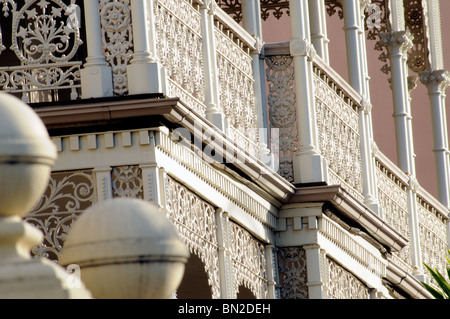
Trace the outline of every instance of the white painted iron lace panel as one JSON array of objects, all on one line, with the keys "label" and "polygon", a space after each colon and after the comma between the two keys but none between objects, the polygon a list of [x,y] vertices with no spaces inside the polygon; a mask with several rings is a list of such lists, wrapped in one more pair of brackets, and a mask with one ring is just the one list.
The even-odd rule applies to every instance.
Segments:
[{"label": "white painted iron lace panel", "polygon": [[331,82],[326,74],[322,74],[320,70],[316,69],[314,74],[315,102],[319,147],[322,154],[327,160],[330,174],[331,184],[340,184],[353,195],[357,198],[363,201],[362,192],[362,170],[360,148],[359,123],[359,116],[352,106],[346,102],[346,98],[335,83]]},{"label": "white painted iron lace panel", "polygon": [[42,244],[32,249],[32,254],[39,256],[46,257],[57,262],[67,235],[71,228],[73,223],[82,213],[86,209],[93,205],[96,200],[95,197],[94,184],[91,170],[81,171],[53,172],[45,193],[37,205],[24,218],[27,222],[37,227],[44,235],[44,240]]},{"label": "white painted iron lace panel", "polygon": [[182,0],[167,0],[159,1],[155,0],[154,7],[155,26],[156,32],[158,57],[167,72],[169,85],[168,91],[168,95],[180,97],[186,104],[201,115],[205,116],[205,107],[203,103],[205,101],[206,93],[204,78],[202,47],[201,20],[200,13],[188,1]]},{"label": "white painted iron lace panel", "polygon": [[112,170],[112,189],[113,197],[127,197],[134,198],[143,199],[143,190],[142,173],[140,168],[136,165],[131,165],[127,166],[114,167]]},{"label": "white painted iron lace panel", "polygon": [[328,295],[330,299],[370,299],[369,288],[361,281],[351,273],[349,272],[334,261],[332,259],[326,258],[328,269],[328,275],[329,279],[327,285],[328,290]]},{"label": "white painted iron lace panel", "polygon": [[216,236],[217,230],[215,218],[215,208],[203,200],[184,186],[169,176],[166,177],[166,207],[169,217],[176,227],[181,238],[191,252],[199,256],[205,266],[205,270],[208,275],[208,282],[211,287],[212,297],[216,299],[220,298],[220,279],[218,249],[218,244]]},{"label": "white painted iron lace panel", "polygon": [[[78,90],[80,86],[80,71],[81,61],[71,61],[74,57],[82,43],[80,36],[80,9],[76,4],[76,0],[33,0],[23,1],[1,0],[3,16],[2,22],[4,28],[7,24],[10,34],[4,34],[0,28],[0,54],[9,53],[9,58],[15,57],[14,65],[0,67],[0,87],[3,91],[20,94],[25,102],[34,102],[54,100],[58,100],[58,94],[48,90],[56,90],[69,89],[70,98],[74,99],[78,97]],[[3,43],[3,41],[7,36],[12,45],[8,48]]]},{"label": "white painted iron lace panel", "polygon": [[252,291],[255,296],[260,299],[264,299],[267,298],[268,290],[266,275],[266,262],[264,245],[258,241],[247,231],[238,225],[230,221],[230,248],[233,264],[235,280],[234,279],[235,291],[237,292],[240,285],[243,285]]},{"label": "white painted iron lace panel", "polygon": [[280,295],[282,299],[308,299],[308,287],[306,286],[307,280],[307,263],[305,250],[301,247],[283,247],[278,249],[278,268],[280,288]]},{"label": "white painted iron lace panel", "polygon": [[425,263],[434,269],[435,268],[442,274],[446,274],[446,267],[447,263],[445,257],[448,256],[447,249],[447,233],[446,220],[442,218],[440,214],[436,214],[435,209],[430,205],[419,197],[418,200],[418,209],[419,231],[421,250],[423,261]]},{"label": "white painted iron lace panel", "polygon": [[295,95],[293,90],[294,80],[294,75],[293,60],[291,56],[287,55],[279,55],[275,56],[267,56],[265,60],[266,66],[266,79],[269,90],[268,99],[270,127],[279,129],[279,154],[274,154],[279,157],[279,174],[289,181],[294,181],[293,164],[293,158],[298,146],[298,135],[296,121],[296,116]]},{"label": "white painted iron lace panel", "polygon": [[[407,185],[405,184],[381,163],[379,159],[376,159],[376,172],[378,191],[378,197],[380,208],[382,209],[386,223],[402,234],[406,238],[410,239],[408,204],[406,189]],[[393,252],[394,258],[394,262],[406,270],[405,266],[412,263],[411,258],[410,245],[409,243],[399,252]]]},{"label": "white painted iron lace panel", "polygon": [[[217,22],[214,32],[217,50],[217,65],[219,81],[220,101],[220,106],[232,130],[236,130],[244,138],[258,146],[258,128],[256,110],[253,73],[252,68],[252,59],[248,52],[242,43],[239,44],[232,40],[234,34],[228,30],[224,30],[225,27],[221,25]],[[245,144],[236,139],[237,144],[245,147]],[[256,155],[255,149],[248,149]]]},{"label": "white painted iron lace panel", "polygon": [[113,90],[116,95],[122,95],[128,93],[127,66],[132,58],[133,52],[132,24],[130,6],[130,0],[100,0],[100,14],[101,22],[102,44],[105,51],[105,57],[112,69],[113,75]]}]

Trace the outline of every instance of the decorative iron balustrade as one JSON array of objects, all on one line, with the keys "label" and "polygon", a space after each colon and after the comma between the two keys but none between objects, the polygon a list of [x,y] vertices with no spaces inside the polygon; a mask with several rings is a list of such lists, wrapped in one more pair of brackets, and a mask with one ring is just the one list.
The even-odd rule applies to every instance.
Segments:
[{"label": "decorative iron balustrade", "polygon": [[170,1],[155,1],[154,10],[157,47],[157,53],[160,61],[165,68],[168,78],[168,95],[180,97],[190,108],[205,116],[206,106],[204,103],[206,98],[206,88],[204,75],[203,42],[201,14],[198,6],[193,6],[191,1]]},{"label": "decorative iron balustrade", "polygon": [[[193,111],[205,117],[209,106],[222,114],[230,136],[244,149],[254,156],[259,156],[257,117],[251,54],[256,40],[218,6],[204,4],[193,0],[147,0],[145,21],[134,21],[131,0],[98,0],[99,39],[91,39],[89,45],[101,43],[105,61],[111,69],[114,95],[119,96],[129,94],[128,68],[140,52],[136,52],[137,41],[143,41],[135,33],[135,23],[147,23],[154,39],[156,52],[150,52],[151,58],[160,62],[164,68],[166,84],[162,89],[167,96],[178,97]],[[84,62],[89,62],[87,42],[84,38],[84,18],[92,20],[96,12],[84,12],[83,0],[36,0],[24,1],[0,0],[3,5],[0,40],[0,89],[19,96],[26,102],[44,102],[77,99],[81,97],[81,73]]]},{"label": "decorative iron balustrade", "polygon": [[320,150],[322,154],[327,160],[329,167],[329,184],[340,184],[356,198],[364,203],[362,180],[362,171],[359,126],[359,120],[358,110],[360,107],[359,102],[352,96],[350,88],[345,89],[346,83],[339,77],[328,67],[317,58],[313,65],[314,73],[315,109],[316,113],[318,138]]},{"label": "decorative iron balustrade", "polygon": [[80,92],[80,68],[83,56],[80,48],[83,43],[81,33],[82,1],[74,0],[37,0],[23,1],[1,0],[2,8],[2,16],[0,26],[0,89],[18,96],[26,102],[33,102],[52,101],[64,99],[77,99]]},{"label": "decorative iron balustrade", "polygon": [[[377,152],[376,161],[376,170],[378,197],[379,205],[382,211],[384,220],[392,227],[407,239],[411,239],[410,230],[410,215],[408,205],[408,197],[406,191],[408,187],[408,178],[405,174],[380,152]],[[410,242],[399,252],[392,252],[392,258],[393,262],[407,272],[412,274],[412,265]]]},{"label": "decorative iron balustrade", "polygon": [[446,256],[448,255],[447,250],[447,225],[448,219],[447,210],[434,198],[423,189],[419,187],[417,195],[419,232],[420,244],[423,262],[432,267],[438,269],[441,274],[446,274]]},{"label": "decorative iron balustrade", "polygon": [[[344,89],[343,80],[334,78],[334,73],[317,59],[314,63],[314,78],[316,123],[320,150],[328,163],[329,184],[340,184],[356,198],[363,202],[362,187],[362,173],[360,147],[359,122],[359,116],[357,112],[359,105],[354,97]],[[272,127],[279,129],[279,173],[289,181],[293,181],[293,159],[298,147],[298,131],[296,119],[299,115],[296,110],[296,100],[293,88],[295,80],[294,75],[293,60],[286,50],[281,46],[275,49],[276,54],[271,54],[270,50],[266,50],[266,78],[268,90],[267,98],[269,111],[269,120]]]},{"label": "decorative iron balustrade", "polygon": [[[384,221],[403,236],[410,241],[400,252],[391,252],[391,261],[408,273],[413,274],[412,255],[411,213],[412,209],[409,205],[408,189],[414,188],[412,195],[417,204],[418,228],[418,242],[423,262],[444,271],[447,242],[447,210],[432,196],[419,186],[414,184],[412,180],[384,155],[380,151],[376,151],[375,158],[378,201]],[[317,132],[321,153],[328,161],[329,184],[339,184],[363,203],[362,186],[362,179],[359,142],[360,138],[358,128],[359,117],[357,112],[360,107],[357,98],[345,82],[328,67],[323,65],[319,59],[315,59],[313,65]],[[293,62],[286,45],[281,44],[266,48],[266,77],[270,126],[280,129],[279,173],[288,180],[293,181],[293,159],[298,146],[298,131],[296,118],[298,114],[295,96],[293,89],[295,80]]]},{"label": "decorative iron balustrade", "polygon": [[[204,8],[195,1],[154,1],[154,10],[158,57],[167,72],[168,87],[167,96],[177,96],[187,105],[202,116],[206,116],[208,106],[214,103],[224,116],[229,128],[229,135],[238,145],[247,150],[253,155],[258,156],[258,132],[254,90],[253,86],[254,82],[253,76],[251,52],[254,48],[252,42],[256,41],[240,26],[219,8]],[[202,15],[213,15],[214,25],[207,23],[208,16],[202,19]],[[208,37],[205,32],[213,33],[213,37]],[[214,91],[209,93],[213,98],[208,97],[207,90]],[[203,14],[201,10],[209,10]]]},{"label": "decorative iron balustrade", "polygon": [[418,229],[419,232],[418,237],[421,254],[423,262],[444,273],[446,262],[445,257],[447,253],[447,222],[448,218],[445,207],[418,185],[412,185],[409,177],[405,174],[388,159],[382,153],[378,152],[376,158],[377,170],[378,200],[383,212],[384,220],[391,226],[404,236],[410,240],[409,244],[403,248],[399,253],[393,252],[393,261],[399,266],[409,273],[413,272],[412,264],[411,247],[412,241],[410,225],[411,213],[408,204],[408,197],[407,190],[413,188],[415,192],[415,199],[417,203]]}]

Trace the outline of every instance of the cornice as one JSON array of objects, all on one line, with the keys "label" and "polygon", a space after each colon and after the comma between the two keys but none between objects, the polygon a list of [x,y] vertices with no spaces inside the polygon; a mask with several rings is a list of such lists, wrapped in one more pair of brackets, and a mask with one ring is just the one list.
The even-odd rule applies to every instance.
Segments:
[{"label": "cornice", "polygon": [[361,229],[384,245],[390,247],[393,251],[398,251],[408,244],[408,239],[403,236],[362,203],[354,198],[338,184],[331,186],[319,186],[300,188],[297,189],[294,196],[289,199],[289,204],[302,203],[321,202],[330,204],[337,216],[343,217],[359,225]]},{"label": "cornice", "polygon": [[230,138],[202,116],[193,111],[185,105],[177,98],[166,98],[151,96],[135,96],[131,98],[113,99],[93,99],[76,101],[59,105],[55,103],[42,105],[35,105],[34,109],[41,118],[48,129],[85,127],[91,125],[98,125],[99,122],[105,125],[113,121],[158,116],[162,116],[172,123],[182,126],[194,135],[208,131],[214,134],[214,140],[208,141],[220,156],[227,158],[228,154],[238,154],[241,160],[233,162],[232,165],[245,174],[250,181],[256,184],[278,201],[285,202],[294,194],[294,186],[258,159],[245,150],[236,145]]}]

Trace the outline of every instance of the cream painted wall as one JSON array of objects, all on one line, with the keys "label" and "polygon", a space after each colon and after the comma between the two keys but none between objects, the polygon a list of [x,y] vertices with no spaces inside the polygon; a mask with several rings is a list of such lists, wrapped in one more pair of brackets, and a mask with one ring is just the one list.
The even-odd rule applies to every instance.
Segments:
[{"label": "cream painted wall", "polygon": [[[393,116],[392,97],[388,81],[388,76],[379,70],[384,65],[378,58],[381,52],[374,50],[375,42],[367,40],[367,45],[370,80],[371,100],[373,105],[372,114],[374,126],[374,137],[379,149],[395,163],[397,162],[394,121]],[[426,88],[418,80],[418,86],[412,93],[412,100],[411,104],[413,120],[414,142],[416,161],[417,178],[422,186],[433,195],[437,197],[436,174],[434,166],[433,145],[430,107]],[[342,29],[343,22],[336,14],[332,17],[327,17],[327,28],[330,41],[329,46],[330,64],[343,78],[347,79],[347,69],[344,33]],[[271,17],[263,23],[263,33],[265,43],[290,41],[290,31],[289,18],[285,13],[280,21]],[[441,0],[441,9],[442,33],[444,52],[444,67],[450,71],[450,23],[446,23],[450,18],[450,0]],[[450,110],[446,115],[450,124]],[[446,97],[447,105],[450,105],[450,98]],[[409,75],[415,75],[411,70]],[[447,93],[450,97],[450,88]]]}]

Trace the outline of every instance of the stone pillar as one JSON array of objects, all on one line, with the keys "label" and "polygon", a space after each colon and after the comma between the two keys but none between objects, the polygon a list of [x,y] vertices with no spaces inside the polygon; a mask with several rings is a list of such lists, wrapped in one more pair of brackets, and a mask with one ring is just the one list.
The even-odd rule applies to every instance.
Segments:
[{"label": "stone pillar", "polygon": [[307,270],[307,281],[308,293],[309,299],[325,299],[325,286],[323,281],[322,268],[322,250],[318,244],[312,244],[310,245],[305,245],[302,247],[306,250]]},{"label": "stone pillar", "polygon": [[301,184],[322,183],[327,181],[327,164],[325,159],[321,155],[318,146],[318,139],[315,110],[315,102],[313,82],[313,69],[312,62],[315,55],[315,50],[310,41],[309,13],[308,4],[308,0],[289,0],[290,7],[292,40],[290,42],[290,52],[293,59],[295,78],[295,84],[294,91],[296,95],[297,117],[297,125],[299,140],[299,147],[293,161],[294,165],[294,184]]},{"label": "stone pillar", "polygon": [[108,65],[103,54],[101,30],[100,23],[99,4],[99,0],[84,0],[84,8],[87,43],[88,54],[84,67],[80,72],[81,78],[82,98],[92,98],[112,96],[113,94],[112,70]]},{"label": "stone pillar", "polygon": [[156,45],[155,24],[153,9],[153,1],[137,0],[131,0],[131,7],[134,51],[133,58],[130,65],[127,66],[128,82],[128,89],[130,94],[157,93],[163,93],[166,86],[163,84],[164,76],[162,68],[158,62]]},{"label": "stone pillar", "polygon": [[323,299],[326,293],[322,266],[323,256],[323,249],[320,248],[318,241],[323,202],[285,206],[280,212],[276,236],[278,251],[278,269],[280,276],[280,299]]}]

